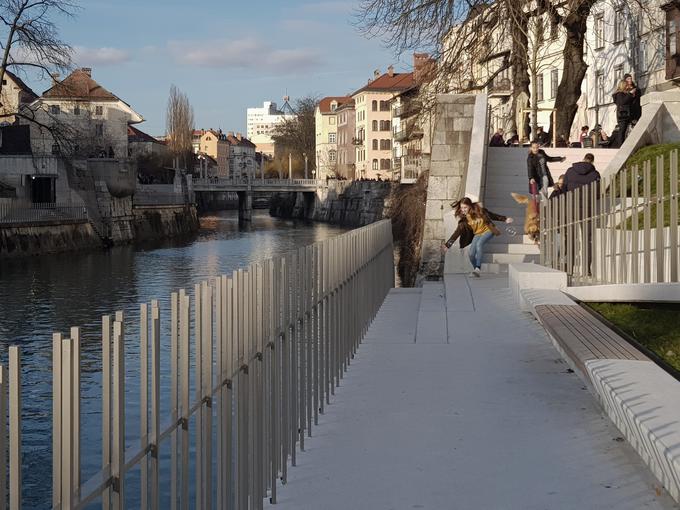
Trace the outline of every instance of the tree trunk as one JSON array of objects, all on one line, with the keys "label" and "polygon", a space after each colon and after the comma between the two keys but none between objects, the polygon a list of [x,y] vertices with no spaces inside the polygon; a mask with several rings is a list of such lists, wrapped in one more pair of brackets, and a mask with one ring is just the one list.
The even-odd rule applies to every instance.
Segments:
[{"label": "tree trunk", "polygon": [[556,123],[557,135],[569,139],[572,125],[578,109],[577,103],[580,98],[582,83],[588,68],[584,58],[584,51],[587,22],[594,0],[582,1],[563,21],[563,25],[566,31],[566,39],[563,51],[563,72],[555,101],[556,109]]},{"label": "tree trunk", "polygon": [[521,116],[525,120],[519,125],[517,125],[516,114],[519,108],[524,109],[528,106],[526,99],[530,96],[529,91],[530,78],[528,71],[527,49],[528,45],[527,31],[528,19],[523,14],[521,6],[517,6],[509,1],[508,8],[515,9],[519,12],[516,13],[518,23],[511,23],[512,37],[511,67],[512,73],[512,96],[511,105],[512,119],[511,126],[520,139],[524,138],[527,126],[526,115]]}]

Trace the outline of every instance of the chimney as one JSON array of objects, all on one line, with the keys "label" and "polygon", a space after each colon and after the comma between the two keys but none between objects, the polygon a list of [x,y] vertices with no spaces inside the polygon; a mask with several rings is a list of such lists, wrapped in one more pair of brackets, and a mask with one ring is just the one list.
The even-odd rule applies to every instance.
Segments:
[{"label": "chimney", "polygon": [[391,64],[388,68],[388,74],[391,78],[392,77],[394,76],[394,68]]},{"label": "chimney", "polygon": [[237,133],[236,136],[236,138],[240,141],[242,141],[242,133]]},{"label": "chimney", "polygon": [[58,73],[53,73],[51,74],[52,82],[52,86],[54,86],[58,84],[60,80],[60,74]]},{"label": "chimney", "polygon": [[80,70],[88,76],[91,77],[92,75],[92,69],[90,68],[85,67]]},{"label": "chimney", "polygon": [[376,79],[380,77],[381,73],[379,69],[376,69],[374,72],[374,79]]}]

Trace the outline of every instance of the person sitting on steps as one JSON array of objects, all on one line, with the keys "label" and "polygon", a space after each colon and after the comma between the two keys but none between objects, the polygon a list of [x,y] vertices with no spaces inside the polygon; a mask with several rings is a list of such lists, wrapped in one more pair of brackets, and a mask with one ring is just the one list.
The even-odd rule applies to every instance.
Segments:
[{"label": "person sitting on steps", "polygon": [[472,276],[480,277],[484,244],[492,237],[501,235],[500,230],[494,225],[493,220],[509,224],[513,222],[513,218],[496,214],[484,208],[479,203],[473,202],[470,198],[466,197],[451,205],[455,212],[455,216],[458,220],[458,226],[449,239],[442,246],[442,252],[446,252],[459,238],[460,249],[470,246],[469,253],[469,258],[473,268]]}]

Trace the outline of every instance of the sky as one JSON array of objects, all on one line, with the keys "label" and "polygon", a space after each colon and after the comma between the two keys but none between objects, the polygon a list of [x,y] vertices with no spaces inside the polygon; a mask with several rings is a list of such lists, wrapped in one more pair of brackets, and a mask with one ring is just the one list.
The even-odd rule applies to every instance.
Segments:
[{"label": "sky", "polygon": [[[81,0],[79,11],[74,19],[57,19],[62,38],[75,48],[74,60],[78,67],[92,67],[93,78],[129,104],[146,119],[138,128],[153,135],[162,135],[165,130],[165,109],[170,86],[174,84],[187,94],[194,108],[197,128],[211,128],[246,133],[246,108],[260,106],[264,101],[272,100],[280,104],[286,92],[293,99],[309,94],[323,96],[347,94],[363,86],[376,68],[384,72],[391,63],[397,71],[410,69],[410,57],[399,59],[381,41],[363,37],[352,24],[356,0],[319,1],[307,0],[204,0],[200,2],[181,0]],[[33,83],[39,94],[49,87],[49,82]]]}]

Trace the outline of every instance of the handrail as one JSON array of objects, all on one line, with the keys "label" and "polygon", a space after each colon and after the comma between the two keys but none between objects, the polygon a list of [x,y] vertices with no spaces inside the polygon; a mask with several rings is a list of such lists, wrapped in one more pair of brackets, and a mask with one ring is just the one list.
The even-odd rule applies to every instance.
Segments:
[{"label": "handrail", "polygon": [[[125,450],[126,426],[125,407],[126,363],[133,361],[125,356],[126,332],[132,321],[121,312],[102,317],[102,469],[81,484],[80,462],[82,451],[80,433],[80,328],[72,328],[69,337],[56,333],[53,338],[53,509],[84,508],[100,497],[104,507],[122,509],[127,497],[126,473],[138,465],[141,471],[140,507],[159,508],[160,486],[168,487],[173,505],[213,508],[258,506],[265,496],[276,502],[278,484],[287,480],[288,463],[296,464],[296,455],[324,411],[394,279],[391,224],[387,219],[281,256],[196,284],[192,295],[183,288],[171,294],[169,310],[162,310],[158,300],[140,305],[139,320],[140,406],[139,440]],[[21,405],[10,405],[10,446],[14,452],[9,464],[11,497],[20,494]],[[161,336],[168,331],[171,388],[161,388],[160,383],[161,355]],[[10,402],[20,402],[19,349],[11,346],[12,372],[17,378],[9,383]],[[161,450],[170,451],[170,469],[160,470]],[[161,391],[170,404],[170,412],[163,418],[160,414]],[[0,390],[6,388],[3,369],[0,365]],[[7,392],[0,391],[0,408],[6,404]],[[190,434],[194,437],[195,451],[189,454]],[[212,489],[213,469],[217,469],[217,487]],[[187,499],[194,483],[195,502]],[[196,393],[190,395],[191,379]],[[170,327],[162,328],[161,317]]]}]

